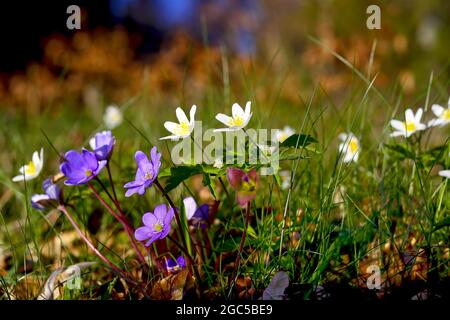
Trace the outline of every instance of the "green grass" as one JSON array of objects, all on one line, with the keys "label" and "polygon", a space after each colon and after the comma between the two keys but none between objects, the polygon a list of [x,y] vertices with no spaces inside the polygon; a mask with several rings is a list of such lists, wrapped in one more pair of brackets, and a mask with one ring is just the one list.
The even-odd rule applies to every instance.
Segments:
[{"label": "green grass", "polygon": [[[389,295],[403,284],[412,282],[410,298],[424,288],[435,290],[438,284],[449,281],[450,263],[448,255],[450,207],[448,180],[437,176],[437,168],[450,166],[448,137],[449,127],[435,128],[406,139],[389,137],[391,118],[401,119],[406,106],[429,109],[424,117],[429,120],[431,103],[445,104],[448,98],[448,67],[434,71],[432,80],[419,84],[414,96],[407,98],[394,78],[390,87],[379,89],[373,81],[377,75],[368,76],[335,52],[329,51],[345,67],[352,80],[338,97],[329,95],[319,83],[310,83],[308,94],[299,94],[297,103],[280,97],[285,77],[272,70],[270,63],[261,77],[244,68],[239,72],[226,74],[224,66],[209,66],[223,83],[212,80],[206,90],[193,94],[189,82],[183,85],[184,91],[169,97],[148,90],[122,104],[126,121],[114,131],[117,141],[112,162],[112,170],[121,204],[134,227],[138,227],[143,213],[166,201],[154,187],[141,197],[124,198],[123,184],[134,178],[135,165],[133,155],[136,150],[147,152],[155,144],[163,154],[163,168],[172,167],[168,151],[174,143],[158,141],[165,133],[163,121],[174,120],[174,108],[181,103],[185,110],[195,103],[199,108],[196,118],[203,121],[205,127],[216,127],[215,113],[228,111],[232,102],[252,101],[253,116],[249,128],[275,128],[290,125],[298,132],[312,135],[318,141],[315,152],[301,149],[303,159],[283,161],[280,168],[292,172],[290,190],[282,190],[274,177],[262,177],[257,196],[251,206],[251,222],[238,274],[250,278],[255,298],[268,285],[275,271],[286,270],[290,279],[289,294],[291,298],[313,298],[317,286],[351,288],[372,299],[376,292],[365,290],[366,267],[375,263],[381,268],[384,294]],[[56,212],[40,212],[30,208],[30,195],[39,191],[43,178],[58,173],[58,153],[84,146],[93,133],[101,129],[101,109],[78,108],[70,100],[67,105],[53,106],[37,116],[29,116],[7,111],[0,119],[0,184],[0,258],[10,256],[9,267],[0,277],[0,293],[2,298],[34,299],[44,282],[59,265],[67,266],[84,261],[97,261],[98,265],[83,272],[83,289],[75,291],[64,290],[64,299],[92,298],[99,299],[118,298],[117,292],[124,292],[117,279],[76,236],[70,238],[72,227],[62,214],[54,220]],[[236,298],[240,292],[229,287],[228,280],[244,226],[244,212],[236,204],[230,205],[223,191],[216,191],[220,203],[216,220],[200,239],[211,244],[210,253],[203,256],[200,279],[194,281],[200,287],[198,298],[206,299],[215,297]],[[123,230],[95,199],[86,186],[64,188],[65,196],[78,223],[87,229],[98,218],[93,237],[98,240],[97,247],[119,266],[134,273],[140,271]],[[45,167],[39,178],[25,184],[10,182],[18,169],[42,145],[45,150]],[[362,151],[358,163],[343,164],[337,149],[339,133],[353,131],[361,140]],[[176,205],[181,205],[183,198],[192,194],[199,200],[199,188],[192,177],[169,193]],[[140,276],[150,289],[164,276],[155,267]],[[44,248],[67,237],[59,252],[48,254]],[[158,255],[168,252],[163,245],[149,247]],[[406,255],[419,256],[412,262],[397,265]],[[166,244],[175,257],[180,251],[166,238]],[[188,233],[175,227],[175,222],[173,228],[179,239]],[[258,99],[258,90],[265,90],[266,100]],[[132,289],[123,298],[138,298]],[[220,188],[217,178],[213,178],[213,188]],[[300,67],[286,73],[302,73]],[[102,180],[107,181],[106,171],[101,173]],[[423,278],[416,269],[424,267]],[[194,244],[189,243],[190,250],[194,253]],[[28,283],[25,279],[38,279]]]}]

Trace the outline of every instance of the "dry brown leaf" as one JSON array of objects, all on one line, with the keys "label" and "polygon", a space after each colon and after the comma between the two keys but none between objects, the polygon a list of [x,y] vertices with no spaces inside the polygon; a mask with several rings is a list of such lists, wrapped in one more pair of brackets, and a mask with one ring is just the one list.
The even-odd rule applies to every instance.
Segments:
[{"label": "dry brown leaf", "polygon": [[154,286],[152,290],[151,297],[152,299],[161,300],[181,300],[183,297],[185,287],[187,283],[188,270],[184,270],[176,274],[171,275],[158,281]]}]

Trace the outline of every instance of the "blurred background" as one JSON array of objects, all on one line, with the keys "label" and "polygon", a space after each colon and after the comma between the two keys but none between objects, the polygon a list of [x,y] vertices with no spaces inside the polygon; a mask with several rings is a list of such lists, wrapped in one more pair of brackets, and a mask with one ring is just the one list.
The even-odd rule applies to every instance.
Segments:
[{"label": "blurred background", "polygon": [[[267,99],[267,89],[279,81],[284,82],[277,99],[293,101],[319,83],[331,95],[339,95],[353,77],[345,66],[308,37],[313,37],[344,57],[367,75],[371,50],[375,46],[371,75],[377,74],[376,86],[392,86],[392,80],[396,78],[404,94],[411,95],[427,86],[431,70],[448,78],[449,68],[450,3],[445,0],[419,1],[402,0],[376,3],[358,0],[338,1],[327,0],[321,1],[286,0],[280,1],[234,0],[100,0],[95,1],[17,1],[1,4],[0,31],[2,42],[0,65],[0,106],[4,113],[24,111],[28,114],[39,114],[43,109],[70,106],[78,108],[95,107],[110,103],[122,104],[130,98],[147,90],[157,96],[167,94],[179,102],[203,97],[207,87],[224,83],[224,76],[228,77],[231,93],[239,91],[252,84],[252,94],[261,99]],[[367,30],[366,25],[366,8],[371,4],[378,4],[381,9],[381,30]],[[67,30],[67,6],[77,4],[81,9],[81,30]],[[252,79],[242,80],[242,74],[251,74]]]}]

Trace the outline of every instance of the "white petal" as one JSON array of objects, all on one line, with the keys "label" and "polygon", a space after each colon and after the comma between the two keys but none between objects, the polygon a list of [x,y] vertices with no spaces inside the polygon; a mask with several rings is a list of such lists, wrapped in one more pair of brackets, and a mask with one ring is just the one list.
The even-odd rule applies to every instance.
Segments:
[{"label": "white petal", "polygon": [[239,128],[234,127],[232,128],[226,128],[214,129],[213,132],[228,132],[237,131],[241,129]]},{"label": "white petal", "polygon": [[17,182],[24,181],[24,175],[19,175],[12,178],[13,183],[14,182]]},{"label": "white petal", "polygon": [[412,109],[410,109],[408,108],[405,112],[405,120],[408,122],[413,122],[415,118]]},{"label": "white petal", "polygon": [[426,129],[427,127],[425,124],[419,123],[417,124],[416,125],[416,131],[421,131]]},{"label": "white petal", "polygon": [[450,170],[441,170],[443,171],[439,171],[439,175],[443,177],[450,178]]},{"label": "white petal", "polygon": [[195,121],[195,117],[196,109],[197,109],[196,105],[194,105],[191,107],[190,114],[190,125],[193,126]]},{"label": "white petal", "polygon": [[187,219],[188,220],[190,220],[194,214],[197,208],[197,205],[193,197],[188,197],[183,200],[183,202]]},{"label": "white petal", "polygon": [[405,131],[405,123],[395,119],[390,121],[391,126],[397,130],[401,131]]},{"label": "white petal", "polygon": [[229,126],[230,121],[232,121],[232,118],[224,114],[220,113],[216,115],[216,119],[222,123],[228,126]]},{"label": "white petal", "polygon": [[32,156],[32,162],[33,162],[35,166],[40,162],[38,151],[35,151]]},{"label": "white petal", "polygon": [[179,106],[176,110],[176,115],[179,122],[180,123],[184,122],[189,123],[189,122],[185,113]]},{"label": "white petal", "polygon": [[165,129],[174,134],[175,134],[176,128],[180,125],[178,124],[170,121],[166,121],[164,124]]},{"label": "white petal", "polygon": [[339,139],[339,140],[343,141],[343,142],[347,140],[348,136],[348,134],[346,133],[341,133],[341,135],[340,133],[338,137]]},{"label": "white petal", "polygon": [[158,140],[169,140],[169,139],[173,141],[176,141],[180,139],[180,137],[176,135],[172,135],[168,136],[162,137]]},{"label": "white petal", "polygon": [[89,144],[91,149],[94,150],[96,149],[96,140],[94,136],[93,139],[92,137],[89,141]]},{"label": "white petal", "polygon": [[244,118],[245,114],[244,111],[240,105],[236,103],[235,102],[232,106],[232,114],[233,118],[239,117]]},{"label": "white petal", "polygon": [[252,117],[251,116],[251,101],[247,101],[245,108],[245,116],[248,118]]},{"label": "white petal", "polygon": [[440,117],[444,111],[444,108],[441,106],[437,104],[433,104],[431,108],[433,113],[438,117]]},{"label": "white petal", "polygon": [[423,109],[421,108],[419,108],[416,113],[415,116],[415,123],[420,123],[422,115],[423,115]]},{"label": "white petal", "polygon": [[392,137],[402,136],[406,136],[406,132],[398,131],[396,131],[392,133],[389,135]]}]

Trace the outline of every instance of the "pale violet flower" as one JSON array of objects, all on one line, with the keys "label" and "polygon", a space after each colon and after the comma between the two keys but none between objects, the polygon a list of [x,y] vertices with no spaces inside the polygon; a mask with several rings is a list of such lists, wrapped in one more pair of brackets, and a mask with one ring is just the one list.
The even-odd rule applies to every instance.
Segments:
[{"label": "pale violet flower", "polygon": [[103,117],[104,124],[107,129],[111,130],[115,128],[121,124],[123,120],[123,116],[121,111],[117,106],[113,105],[106,107],[105,113]]},{"label": "pale violet flower", "polygon": [[341,133],[339,136],[339,140],[340,138],[341,142],[339,146],[339,152],[343,154],[343,162],[346,163],[353,161],[356,162],[358,161],[360,150],[361,149],[359,140],[356,137],[352,132],[347,133]]},{"label": "pale violet flower", "polygon": [[443,177],[448,178],[450,179],[450,170],[440,170],[438,174]]},{"label": "pale violet flower", "polygon": [[449,97],[447,109],[446,107],[445,109],[444,107],[437,104],[433,104],[432,106],[432,110],[436,118],[428,122],[428,127],[437,126],[443,126],[449,123],[450,123],[450,99]]},{"label": "pale violet flower", "polygon": [[292,128],[288,126],[286,126],[281,130],[277,130],[276,133],[276,138],[280,144],[281,143],[284,142],[286,139],[295,134],[295,130]]},{"label": "pale violet flower", "polygon": [[215,129],[214,132],[229,131],[235,131],[239,130],[243,128],[247,125],[250,120],[252,115],[251,110],[251,101],[247,101],[245,108],[245,112],[239,104],[235,103],[232,106],[232,115],[231,117],[224,114],[220,113],[216,115],[216,119],[222,123],[227,126],[227,128]]},{"label": "pale violet flower", "polygon": [[390,137],[395,137],[400,136],[409,137],[417,131],[421,131],[426,129],[426,125],[421,122],[421,118],[423,113],[423,109],[419,108],[415,114],[410,108],[405,111],[405,121],[391,120],[390,124],[396,131],[392,132]]},{"label": "pale violet flower", "polygon": [[28,181],[38,177],[43,167],[44,160],[43,155],[43,148],[41,148],[40,153],[39,155],[38,150],[34,152],[32,156],[32,160],[27,164],[23,166],[19,169],[20,175],[13,177],[12,181],[14,182],[25,181],[23,180]]},{"label": "pale violet flower", "polygon": [[196,105],[193,105],[190,110],[190,118],[189,121],[184,111],[179,107],[176,110],[176,115],[179,123],[168,121],[164,122],[164,126],[172,135],[160,138],[160,140],[170,139],[173,140],[177,140],[185,138],[190,136],[193,130],[195,125],[195,121]]}]

